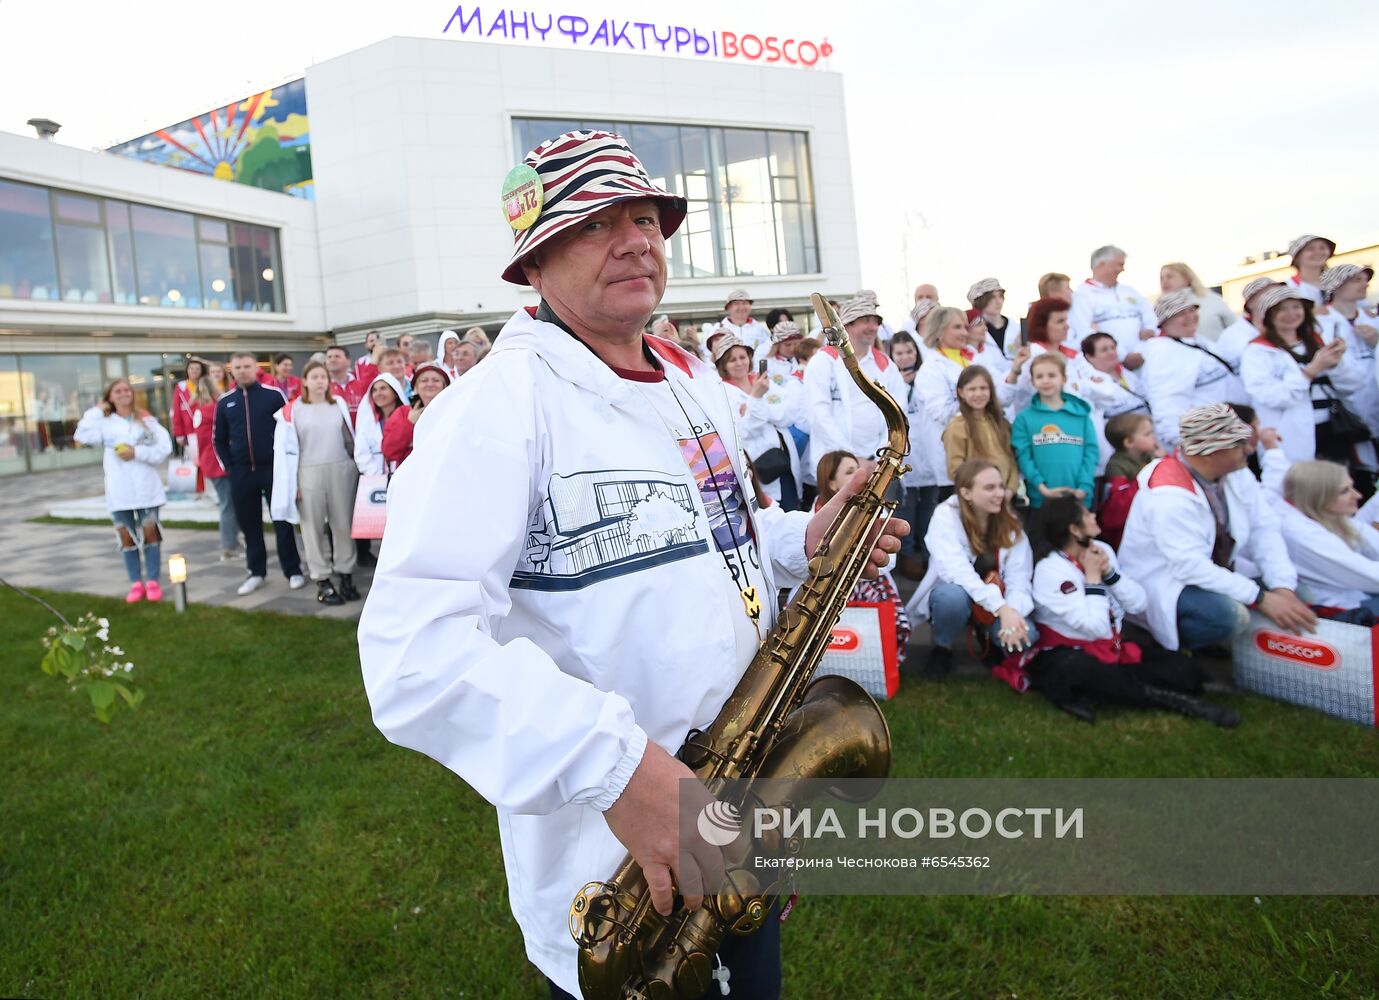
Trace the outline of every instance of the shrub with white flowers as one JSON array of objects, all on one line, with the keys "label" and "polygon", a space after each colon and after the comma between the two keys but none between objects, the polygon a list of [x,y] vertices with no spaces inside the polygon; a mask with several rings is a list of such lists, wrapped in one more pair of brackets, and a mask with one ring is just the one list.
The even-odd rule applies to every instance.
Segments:
[{"label": "shrub with white flowers", "polygon": [[130,709],[138,708],[146,693],[135,689],[134,666],[120,646],[110,643],[110,620],[87,613],[73,623],[44,600],[0,579],[0,584],[43,606],[61,621],[61,628],[51,626],[40,640],[45,650],[40,666],[46,675],[64,678],[71,692],[75,694],[84,692],[90,699],[95,718],[108,724],[122,704]]}]

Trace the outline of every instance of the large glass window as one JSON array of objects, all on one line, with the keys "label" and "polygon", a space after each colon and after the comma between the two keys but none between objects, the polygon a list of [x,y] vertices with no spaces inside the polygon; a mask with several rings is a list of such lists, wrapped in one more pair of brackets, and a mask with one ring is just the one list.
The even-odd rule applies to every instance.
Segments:
[{"label": "large glass window", "polygon": [[70,194],[56,194],[54,199],[56,211],[56,237],[61,295],[63,302],[109,303],[112,299],[110,272],[100,199]]},{"label": "large glass window", "polygon": [[42,187],[0,180],[0,298],[48,300],[58,298],[57,275],[55,263],[53,229],[48,190]]},{"label": "large glass window", "polygon": [[178,211],[0,180],[0,298],[233,310],[280,312],[285,308],[278,233],[275,229],[198,216]]},{"label": "large glass window", "polygon": [[102,387],[100,361],[96,355],[19,355],[20,384],[26,411],[31,469],[38,470],[58,468],[102,460],[100,449],[81,448],[74,443],[73,434],[80,415],[99,401]]},{"label": "large glass window", "polygon": [[626,138],[653,181],[688,199],[686,222],[666,244],[670,277],[702,277],[817,273],[820,269],[807,138],[803,133],[773,130],[543,119],[514,119],[514,141],[520,157],[544,140],[574,128],[610,128]]},{"label": "large glass window", "polygon": [[161,354],[127,355],[126,375],[134,392],[136,407],[146,410],[167,427],[171,424],[171,384],[165,356]]},{"label": "large glass window", "polygon": [[25,449],[26,429],[23,406],[26,393],[15,357],[11,355],[0,355],[0,475],[22,472],[26,469]]}]

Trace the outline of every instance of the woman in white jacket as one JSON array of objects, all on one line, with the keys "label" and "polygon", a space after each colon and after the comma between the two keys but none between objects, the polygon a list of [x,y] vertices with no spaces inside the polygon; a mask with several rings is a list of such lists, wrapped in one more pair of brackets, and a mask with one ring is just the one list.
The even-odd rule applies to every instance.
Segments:
[{"label": "woman in white jacket", "polygon": [[75,441],[85,446],[102,448],[106,500],[131,586],[125,600],[130,604],[145,599],[158,602],[162,595],[159,579],[162,532],[158,516],[166,497],[159,468],[172,452],[171,440],[166,430],[148,412],[135,408],[132,386],[122,377],[109,383],[99,405],[85,411],[74,432]]},{"label": "woman in white jacket", "polygon": [[1163,447],[1170,450],[1179,442],[1179,421],[1183,414],[1197,407],[1226,402],[1234,370],[1210,345],[1198,343],[1199,308],[1190,291],[1180,290],[1161,297],[1154,308],[1161,332],[1140,345],[1144,361],[1140,373],[1154,420],[1156,436]]},{"label": "woman in white jacket", "polygon": [[1263,334],[1246,346],[1242,358],[1242,378],[1263,426],[1273,427],[1280,433],[1283,451],[1293,463],[1320,457],[1353,464],[1353,443],[1339,436],[1330,408],[1334,401],[1346,399],[1362,386],[1357,369],[1347,358],[1344,338],[1324,339],[1313,316],[1313,304],[1295,288],[1280,284],[1263,292],[1258,303],[1258,318]]},{"label": "woman in white jacket", "polygon": [[1136,706],[1159,706],[1228,726],[1240,722],[1235,712],[1198,701],[1205,675],[1189,656],[1153,645],[1146,647],[1123,640],[1121,629],[1126,613],[1143,614],[1149,601],[1142,585],[1122,572],[1113,548],[1098,539],[1100,529],[1095,517],[1076,497],[1062,496],[1047,501],[1040,512],[1037,546],[1038,557],[1033,576],[1034,615],[1040,631],[1036,647],[1023,664],[1032,687],[1066,712],[1088,723],[1095,722],[1095,705],[1105,702]]},{"label": "woman in white jacket", "polygon": [[[333,607],[361,597],[351,578],[357,562],[356,547],[350,538],[353,510],[359,475],[353,456],[353,433],[347,403],[332,393],[329,376],[323,363],[309,362],[303,373],[302,395],[275,413],[273,485],[270,508],[273,519],[301,524],[310,576],[318,585],[317,601]],[[332,570],[340,576],[338,592],[331,578]]]},{"label": "woman in white jacket", "polygon": [[1276,504],[1288,553],[1297,570],[1300,592],[1321,617],[1367,626],[1374,625],[1379,614],[1379,532],[1357,516],[1360,498],[1345,467],[1332,462],[1315,460],[1293,464],[1283,478],[1283,502]]},{"label": "woman in white jacket", "polygon": [[377,475],[390,472],[382,452],[383,426],[389,416],[400,406],[404,405],[405,390],[401,382],[390,373],[381,372],[371,382],[365,401],[361,405],[356,416],[354,450],[354,458],[360,475]]},{"label": "woman in white jacket", "polygon": [[1098,438],[1101,450],[1097,471],[1098,476],[1104,474],[1108,462],[1116,448],[1108,441],[1105,430],[1107,421],[1122,414],[1137,413],[1150,414],[1148,400],[1139,373],[1125,369],[1119,358],[1116,340],[1109,334],[1096,332],[1083,339],[1081,347],[1085,362],[1082,384],[1082,396],[1093,408],[1093,418],[1098,430]]},{"label": "woman in white jacket", "polygon": [[952,648],[972,623],[989,639],[992,659],[1000,660],[1006,653],[1020,651],[1036,643],[1039,634],[1029,616],[1033,608],[1031,593],[1032,558],[1029,542],[1009,504],[1003,476],[994,463],[977,458],[959,465],[954,478],[956,493],[937,507],[925,536],[930,558],[929,569],[906,608],[912,621],[931,620],[934,645],[922,670],[929,679],[940,680],[952,670]]},{"label": "woman in white jacket", "polygon": [[767,400],[772,388],[770,378],[751,375],[752,356],[745,344],[733,334],[717,339],[713,350],[714,362],[724,386],[742,444],[764,492],[787,511],[801,509],[801,465],[793,437],[790,432],[791,414],[778,406],[775,410]]}]

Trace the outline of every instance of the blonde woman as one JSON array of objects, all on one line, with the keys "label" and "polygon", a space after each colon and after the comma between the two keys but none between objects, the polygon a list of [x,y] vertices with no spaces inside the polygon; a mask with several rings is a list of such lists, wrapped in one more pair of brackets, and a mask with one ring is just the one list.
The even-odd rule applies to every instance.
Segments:
[{"label": "blonde woman", "polygon": [[1321,617],[1368,626],[1375,624],[1379,611],[1379,532],[1357,516],[1360,498],[1345,467],[1330,461],[1303,461],[1290,466],[1283,480],[1283,503],[1275,503],[1281,521],[1282,535],[1299,578],[1299,589]]},{"label": "blonde woman", "polygon": [[1187,288],[1199,308],[1199,323],[1196,337],[1214,343],[1219,339],[1223,331],[1237,322],[1238,318],[1219,295],[1209,290],[1190,266],[1182,262],[1172,262],[1162,265],[1160,273],[1160,289],[1162,296]]}]

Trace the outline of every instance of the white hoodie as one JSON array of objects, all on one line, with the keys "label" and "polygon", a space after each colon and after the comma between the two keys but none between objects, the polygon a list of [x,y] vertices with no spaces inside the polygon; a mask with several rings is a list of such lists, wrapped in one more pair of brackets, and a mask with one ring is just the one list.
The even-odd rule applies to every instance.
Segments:
[{"label": "white hoodie", "polygon": [[460,336],[454,330],[444,330],[440,336],[436,353],[436,360],[450,377],[452,383],[459,379],[459,373],[446,362],[447,345],[449,341],[461,342]]},{"label": "white hoodie", "polygon": [[361,475],[383,474],[389,471],[382,453],[382,436],[383,428],[372,400],[373,385],[383,380],[396,392],[401,407],[409,404],[403,385],[390,373],[381,373],[374,378],[360,403],[356,416],[355,429],[354,458]]},{"label": "white hoodie", "polygon": [[[760,545],[767,582],[760,629],[771,627],[774,588],[796,586],[808,572],[803,541],[809,514],[769,509],[707,510],[682,448],[635,383],[622,379],[570,334],[521,310],[508,321],[488,358],[426,408],[416,427],[414,452],[391,480],[386,536],[358,632],[362,670],[376,725],[392,741],[425,753],[454,771],[497,807],[511,905],[532,963],[564,989],[577,996],[576,948],[567,928],[568,905],[583,883],[608,877],[626,853],[601,815],[622,794],[650,739],[673,753],[691,728],[708,726],[744,671],[734,616],[746,620],[711,532],[746,526]],[[702,438],[715,460],[716,482],[747,483],[731,412],[715,371],[669,342],[647,337],[675,391],[696,418],[702,414],[719,436]],[[465,530],[437,534],[436,524],[464,523]]]},{"label": "white hoodie", "polygon": [[[148,509],[162,506],[167,500],[158,467],[171,455],[171,440],[166,430],[149,413],[141,412],[127,419],[113,412],[106,416],[98,405],[85,411],[74,432],[75,441],[83,445],[102,448],[106,503],[109,511]],[[134,459],[127,461],[119,458],[113,449],[121,443],[134,446]]]}]

